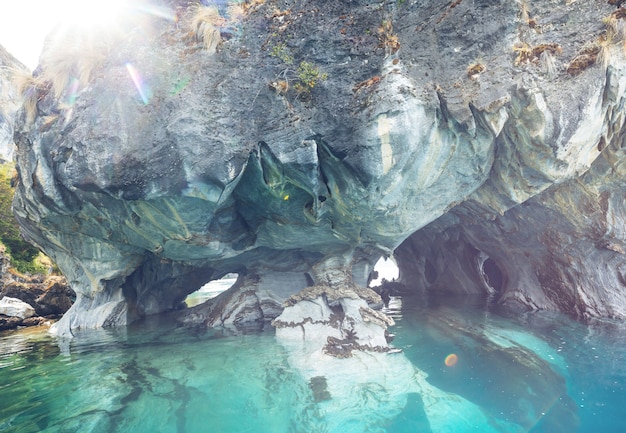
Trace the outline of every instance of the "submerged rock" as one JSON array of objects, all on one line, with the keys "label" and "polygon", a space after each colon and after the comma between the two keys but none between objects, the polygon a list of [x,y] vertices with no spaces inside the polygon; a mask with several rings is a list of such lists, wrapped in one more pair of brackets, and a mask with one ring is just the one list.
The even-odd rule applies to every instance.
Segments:
[{"label": "submerged rock", "polygon": [[[281,312],[280,302],[308,286],[324,287],[319,297],[295,296],[277,321],[279,335],[296,329],[282,324],[313,320],[312,303],[322,312],[319,318],[333,346],[344,347],[348,338],[382,347],[387,319],[369,309],[355,285],[365,285],[372,265],[421,228],[440,217],[454,219],[451,209],[479,209],[472,218],[489,226],[494,215],[511,210],[550,187],[581,177],[607,145],[618,145],[623,120],[624,56],[609,37],[610,26],[621,27],[619,18],[607,19],[616,8],[600,1],[556,5],[552,2],[458,1],[442,8],[439,2],[287,2],[271,0],[218,9],[224,20],[209,24],[213,43],[189,32],[187,2],[153,2],[161,12],[156,16],[135,10],[98,38],[72,33],[51,36],[29,91],[37,95],[20,113],[15,135],[19,178],[13,207],[25,235],[53,258],[76,291],[78,299],[54,330],[69,335],[74,328],[124,325],[141,317],[178,309],[184,297],[208,281],[234,271],[251,282],[186,315],[185,322],[197,320],[207,326],[271,319]],[[252,280],[282,273],[297,274],[265,310]],[[327,327],[336,300],[350,326]],[[406,279],[418,267],[409,255],[399,259]],[[523,291],[537,307],[550,306],[531,289]],[[442,270],[432,264],[420,274],[426,279]],[[470,291],[483,280],[459,279]],[[548,267],[545,281],[560,280]],[[84,52],[97,52],[92,64]]]}]

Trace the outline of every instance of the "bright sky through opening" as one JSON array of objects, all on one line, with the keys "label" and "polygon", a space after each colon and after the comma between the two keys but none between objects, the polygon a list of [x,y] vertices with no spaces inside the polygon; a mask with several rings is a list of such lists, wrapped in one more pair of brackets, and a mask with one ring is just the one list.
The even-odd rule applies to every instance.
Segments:
[{"label": "bright sky through opening", "polygon": [[108,25],[114,21],[123,7],[123,0],[36,0],[22,1],[0,0],[0,44],[13,55],[28,67],[34,69],[38,62],[45,36],[57,25],[83,26],[89,28]]}]

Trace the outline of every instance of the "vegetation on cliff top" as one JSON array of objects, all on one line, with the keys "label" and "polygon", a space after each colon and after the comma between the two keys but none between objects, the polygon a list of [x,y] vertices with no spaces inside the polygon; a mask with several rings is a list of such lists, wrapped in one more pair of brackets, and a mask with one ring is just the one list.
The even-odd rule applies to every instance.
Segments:
[{"label": "vegetation on cliff top", "polygon": [[39,250],[24,240],[21,236],[18,224],[13,215],[11,209],[11,204],[14,192],[11,184],[11,180],[14,169],[13,164],[8,163],[0,164],[0,242],[5,246],[7,251],[11,257],[11,264],[18,272],[25,273],[47,273],[48,269],[51,264],[50,260],[41,254]]}]

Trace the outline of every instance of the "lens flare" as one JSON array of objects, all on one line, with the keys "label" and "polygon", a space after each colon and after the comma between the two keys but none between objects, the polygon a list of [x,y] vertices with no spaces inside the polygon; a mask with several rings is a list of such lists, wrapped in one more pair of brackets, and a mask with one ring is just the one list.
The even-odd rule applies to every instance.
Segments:
[{"label": "lens flare", "polygon": [[64,0],[58,5],[61,16],[61,21],[66,25],[77,26],[90,29],[94,27],[107,26],[114,23],[127,7],[126,0],[91,1],[77,0]]},{"label": "lens flare", "polygon": [[73,106],[77,99],[80,87],[80,83],[78,79],[74,77],[70,80],[66,94],[66,102],[69,107]]},{"label": "lens flare", "polygon": [[175,22],[177,18],[175,12],[171,9],[166,7],[162,7],[148,4],[144,5],[139,4],[137,5],[128,6],[133,10],[141,12],[157,17],[165,19],[169,21]]},{"label": "lens flare", "polygon": [[145,106],[149,103],[151,96],[151,91],[148,85],[144,81],[137,69],[130,63],[126,63],[126,67],[137,90]]},{"label": "lens flare", "polygon": [[456,354],[452,353],[447,356],[446,357],[444,362],[447,367],[452,367],[456,365],[458,361],[458,357]]}]

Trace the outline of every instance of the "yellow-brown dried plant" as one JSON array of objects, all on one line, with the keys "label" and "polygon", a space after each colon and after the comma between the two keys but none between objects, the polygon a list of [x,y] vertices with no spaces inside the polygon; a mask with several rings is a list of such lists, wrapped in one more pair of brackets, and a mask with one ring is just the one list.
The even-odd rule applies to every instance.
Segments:
[{"label": "yellow-brown dried plant", "polygon": [[384,47],[387,55],[394,54],[399,50],[400,46],[399,40],[397,34],[394,33],[393,29],[393,25],[391,20],[383,20],[380,27],[378,29],[377,33],[382,46]]},{"label": "yellow-brown dried plant", "polygon": [[24,110],[27,124],[32,124],[36,118],[37,112],[37,105],[43,92],[45,91],[46,85],[41,77],[35,77],[28,71],[21,69],[11,69],[11,80],[19,95],[21,106]]},{"label": "yellow-brown dried plant", "polygon": [[486,67],[482,63],[478,62],[477,62],[470,65],[467,70],[467,73],[470,78],[475,78],[480,74],[485,71]]},{"label": "yellow-brown dried plant", "polygon": [[220,28],[227,22],[220,14],[217,8],[205,6],[201,4],[194,4],[188,8],[186,15],[186,20],[188,28],[195,39],[202,43],[206,51],[210,54],[214,54],[221,40]]},{"label": "yellow-brown dried plant", "polygon": [[516,58],[514,62],[515,66],[520,66],[524,64],[538,61],[544,52],[549,52],[553,57],[562,53],[562,49],[560,45],[555,43],[543,43],[532,47],[524,42],[513,47],[513,51],[517,54]]}]

